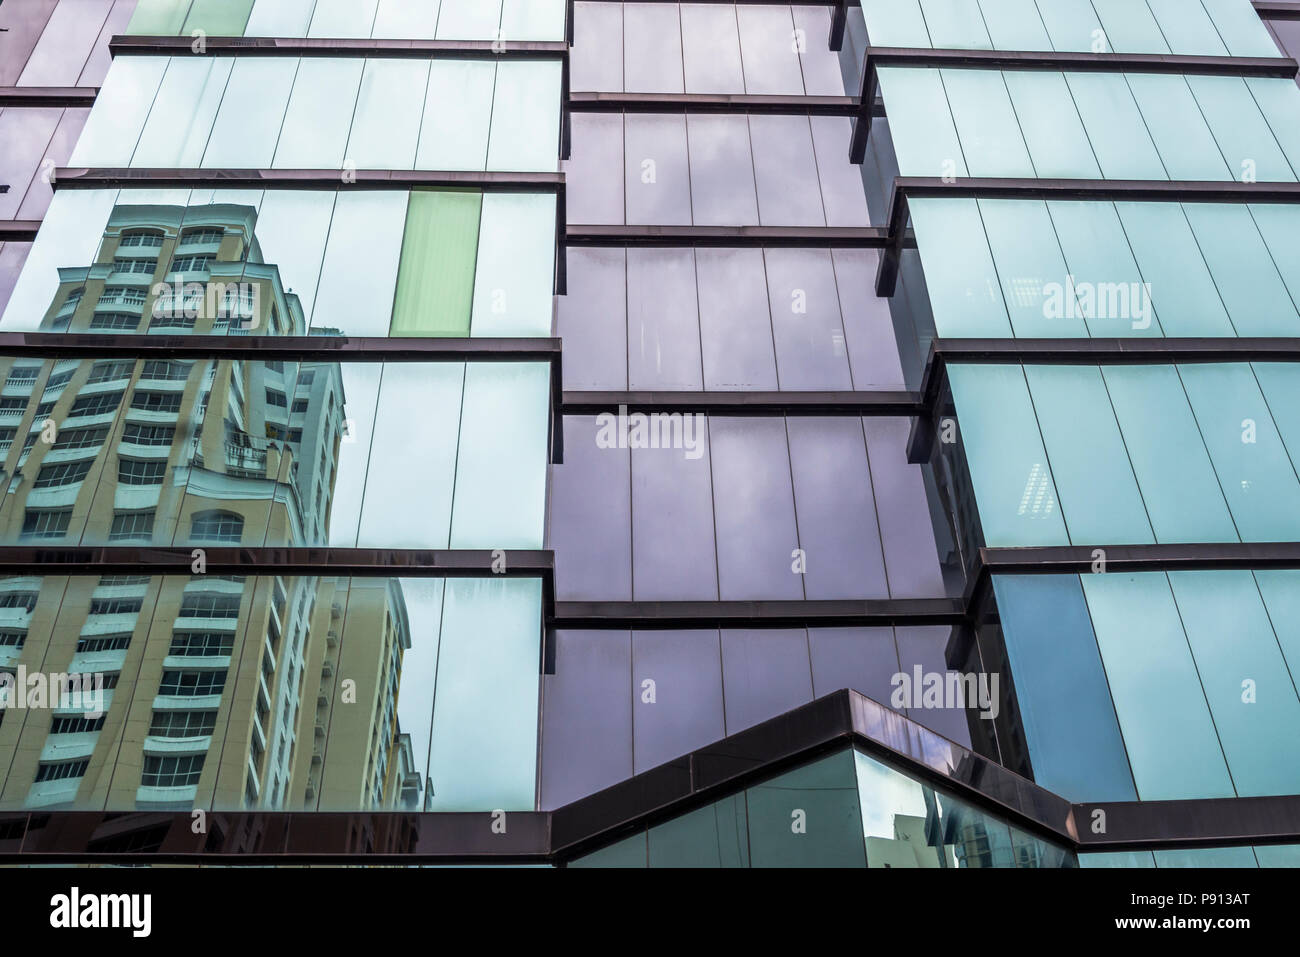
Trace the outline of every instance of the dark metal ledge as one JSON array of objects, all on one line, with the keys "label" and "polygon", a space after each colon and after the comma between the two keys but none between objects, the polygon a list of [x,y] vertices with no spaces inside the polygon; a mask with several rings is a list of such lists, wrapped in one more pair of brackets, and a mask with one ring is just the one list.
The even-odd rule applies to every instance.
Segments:
[{"label": "dark metal ledge", "polygon": [[919,414],[925,410],[919,393],[900,391],[776,392],[729,391],[725,392],[616,392],[571,391],[563,393],[562,415],[594,415],[602,413],[701,413],[719,415],[861,416],[907,416]]},{"label": "dark metal ledge", "polygon": [[894,294],[902,250],[908,241],[909,200],[919,198],[1035,199],[1041,200],[1132,201],[1224,203],[1300,203],[1300,182],[1179,181],[964,177],[946,181],[940,177],[900,177],[894,179],[890,199],[885,253],[881,256],[876,279],[876,295],[888,298]]},{"label": "dark metal ledge", "polygon": [[1252,543],[1224,542],[1220,543],[1197,543],[1087,546],[1046,546],[1015,548],[981,548],[979,554],[981,569],[984,574],[1090,574],[1100,551],[1104,554],[1106,572],[1208,570],[1300,569],[1300,542]]},{"label": "dark metal ledge", "polygon": [[697,226],[634,225],[570,225],[564,239],[569,246],[608,247],[755,247],[860,248],[885,248],[891,240],[886,228],[877,226],[859,227]]},{"label": "dark metal ledge", "polygon": [[[41,224],[41,220],[0,220],[0,242],[33,242]],[[8,185],[0,185],[0,194],[8,191]]]},{"label": "dark metal ledge", "polygon": [[[1078,833],[1078,850],[1089,852],[1180,849],[1259,844],[1296,843],[1300,834],[1300,797],[1278,796],[1143,802],[1139,801],[1073,805],[1072,814]],[[1090,825],[1097,810],[1105,813],[1105,833],[1093,833]]]},{"label": "dark metal ledge", "polygon": [[564,198],[565,174],[557,172],[519,172],[297,169],[56,168],[52,182],[56,189],[149,188],[183,188],[202,185],[227,188],[368,189],[473,189],[491,192],[555,193]]},{"label": "dark metal ledge", "polygon": [[0,88],[0,108],[45,107],[70,107],[87,108],[92,107],[99,92],[99,87],[57,87],[5,86]]},{"label": "dark metal ledge", "polygon": [[115,35],[109,40],[110,55],[197,56],[248,56],[377,57],[433,59],[535,60],[542,59],[568,61],[568,44],[561,41],[525,41],[339,38],[205,37],[202,50],[193,50],[194,39],[189,36],[151,36]]},{"label": "dark metal ledge", "polygon": [[1289,20],[1300,19],[1300,3],[1281,0],[1253,0],[1253,7],[1262,20]]},{"label": "dark metal ledge", "polygon": [[916,599],[706,601],[556,601],[553,619],[547,623],[550,628],[596,630],[629,629],[764,628],[878,626],[897,624],[961,624],[967,620],[962,599],[924,598]]},{"label": "dark metal ledge", "polygon": [[[570,112],[587,113],[656,113],[785,114],[856,117],[862,113],[856,96],[775,95],[751,94],[683,94],[582,92],[569,94]],[[873,116],[884,116],[884,102],[878,98],[873,104]]]}]

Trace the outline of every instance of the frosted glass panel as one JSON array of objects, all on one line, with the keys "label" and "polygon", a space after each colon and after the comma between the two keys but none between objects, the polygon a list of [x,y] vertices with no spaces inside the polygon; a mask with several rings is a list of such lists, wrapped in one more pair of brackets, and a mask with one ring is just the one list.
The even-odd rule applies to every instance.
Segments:
[{"label": "frosted glass panel", "polygon": [[365,60],[355,58],[306,58],[300,59],[295,81],[279,136],[273,164],[275,168],[306,169],[341,169]]},{"label": "frosted glass panel", "polygon": [[168,63],[167,57],[125,57],[114,60],[69,161],[70,166],[128,167]]},{"label": "frosted glass panel", "polygon": [[485,168],[497,65],[487,62],[444,60],[432,62],[416,162],[417,169],[480,170]]},{"label": "frosted glass panel", "polygon": [[298,66],[297,59],[244,57],[236,59],[202,163],[203,168],[269,168],[272,162]]},{"label": "frosted glass panel", "polygon": [[310,324],[313,330],[338,329],[349,336],[386,336],[389,328],[408,197],[406,192],[342,192],[337,197],[315,310]]},{"label": "frosted glass panel", "polygon": [[366,61],[356,102],[345,158],[356,169],[414,169],[424,100],[430,70],[429,63],[416,60],[375,58]]},{"label": "frosted glass panel", "polygon": [[551,195],[489,193],[484,194],[471,330],[474,336],[549,336],[552,325],[554,274],[556,197]]}]

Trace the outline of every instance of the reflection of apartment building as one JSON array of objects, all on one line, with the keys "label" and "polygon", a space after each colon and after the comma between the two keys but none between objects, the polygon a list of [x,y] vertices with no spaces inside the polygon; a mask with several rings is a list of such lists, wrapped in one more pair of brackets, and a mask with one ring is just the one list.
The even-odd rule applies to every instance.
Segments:
[{"label": "reflection of apartment building", "polygon": [[[320,773],[316,699],[320,682],[330,680],[331,611],[349,600],[348,585],[295,577],[233,578],[198,573],[193,578],[136,576],[13,579],[0,583],[0,669],[104,674],[118,706],[97,719],[46,711],[18,712],[0,726],[0,753],[13,755],[1,799],[0,806],[169,807],[314,806]],[[299,546],[326,542],[344,425],[342,375],[336,364],[196,359],[0,359],[1,542],[41,544],[220,546]],[[59,288],[42,331],[153,332],[173,334],[304,335],[305,325],[297,297],[283,289],[276,265],[261,262],[252,207],[121,206],[113,213],[93,265],[60,270]],[[366,633],[349,652],[364,709],[345,709],[323,725],[338,757],[325,786],[372,807],[396,802],[396,691],[409,630],[398,582],[376,578],[377,594],[355,586],[349,628]]]}]

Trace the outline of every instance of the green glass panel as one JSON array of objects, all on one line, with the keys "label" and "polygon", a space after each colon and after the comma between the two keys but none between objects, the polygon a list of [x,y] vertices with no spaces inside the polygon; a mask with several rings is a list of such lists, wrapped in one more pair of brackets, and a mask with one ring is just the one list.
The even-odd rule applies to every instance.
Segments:
[{"label": "green glass panel", "polygon": [[183,27],[183,33],[189,35],[196,30],[202,30],[209,36],[227,37],[243,36],[255,0],[194,0],[192,7]]},{"label": "green glass panel", "polygon": [[743,794],[737,794],[649,829],[649,867],[670,867],[729,868],[749,866],[748,832],[747,816]]},{"label": "green glass panel", "polygon": [[749,818],[751,863],[755,867],[865,867],[865,857],[853,752],[843,751],[794,770],[748,789],[746,796]]},{"label": "green glass panel", "polygon": [[995,547],[1062,545],[1069,543],[1059,508],[1052,474],[1043,445],[1024,373],[1019,365],[950,365],[949,376],[958,416],[960,442],[971,472],[985,544]]},{"label": "green glass panel", "polygon": [[1109,573],[1080,575],[1139,796],[1142,801],[1229,797],[1235,795],[1210,712],[1167,579],[1163,573]]},{"label": "green glass panel", "polygon": [[1237,541],[1238,537],[1177,371],[1173,366],[1109,366],[1102,371],[1158,543]]},{"label": "green glass panel", "polygon": [[139,0],[125,31],[127,35],[168,36],[178,35],[191,6],[191,0]]},{"label": "green glass panel", "polygon": [[412,191],[408,207],[390,332],[390,336],[465,336],[469,334],[482,197],[480,192],[423,191]]},{"label": "green glass panel", "polygon": [[1097,366],[1024,366],[1056,485],[1061,497],[1061,509],[1073,544],[1149,544],[1155,541],[1101,373]]}]

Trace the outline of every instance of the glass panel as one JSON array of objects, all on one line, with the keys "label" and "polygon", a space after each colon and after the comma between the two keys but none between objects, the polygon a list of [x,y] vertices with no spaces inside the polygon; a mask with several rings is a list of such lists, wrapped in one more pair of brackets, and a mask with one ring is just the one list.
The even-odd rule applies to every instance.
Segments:
[{"label": "glass panel", "polygon": [[471,329],[474,336],[550,336],[552,327],[556,232],[556,196],[546,194],[522,194],[488,193],[483,198]]},{"label": "glass panel", "polygon": [[900,670],[892,627],[876,628],[810,628],[808,632],[814,691],[814,697],[820,697],[842,688],[853,689],[879,703],[888,703],[893,693],[894,677]]},{"label": "glass panel", "polygon": [[306,37],[316,0],[257,0],[246,27],[244,35],[273,37],[296,38]]},{"label": "glass panel", "polygon": [[1001,71],[944,69],[940,71],[960,140],[963,154],[971,176],[1033,177],[1035,173]]},{"label": "glass panel", "polygon": [[1228,797],[1235,794],[1167,578],[1163,573],[1126,574],[1112,572],[1080,576],[1141,801]]},{"label": "glass panel", "polygon": [[235,60],[231,58],[186,58],[172,57],[131,160],[132,167],[193,168],[200,166]]},{"label": "glass panel", "polygon": [[416,161],[416,169],[451,170],[486,170],[492,99],[497,67],[494,63],[465,60],[434,60],[431,64]]},{"label": "glass panel", "polygon": [[437,40],[494,39],[499,35],[502,5],[501,0],[443,0],[439,14]]},{"label": "glass panel", "polygon": [[106,78],[69,161],[70,166],[128,167],[169,61],[168,57],[124,57],[115,61]]},{"label": "glass panel", "polygon": [[947,369],[960,422],[961,443],[967,457],[976,495],[985,542],[991,547],[1066,544],[1068,540],[1059,508],[1052,473],[1045,454],[1024,373],[1019,366],[995,365],[966,366],[954,365]]},{"label": "glass panel", "polygon": [[1061,496],[1061,510],[1073,544],[1154,544],[1154,538],[1100,369],[1094,366],[1028,366],[1024,369],[1056,484]]},{"label": "glass panel", "polygon": [[967,48],[990,49],[992,45],[977,0],[921,0],[921,8],[929,31],[931,44],[936,48]]},{"label": "glass panel", "polygon": [[1035,780],[1041,786],[1073,802],[1133,801],[1137,797],[1104,671],[1078,575],[996,575],[993,579],[1002,633],[1015,683],[1015,695]]},{"label": "glass panel", "polygon": [[503,38],[513,40],[563,41],[565,37],[565,25],[566,5],[565,0],[504,0],[502,5],[500,34]]},{"label": "glass panel", "polygon": [[751,867],[863,867],[865,863],[860,810],[853,752],[845,750],[747,789],[745,794],[749,817]]},{"label": "glass panel", "polygon": [[1037,177],[1095,179],[1101,175],[1063,74],[1033,71],[1004,71],[1004,77]]},{"label": "glass panel", "polygon": [[385,38],[413,39],[434,37],[440,12],[440,3],[436,0],[424,0],[418,3],[407,0],[379,0],[370,36],[377,39]]},{"label": "glass panel", "polygon": [[1172,53],[1187,55],[1227,55],[1229,51],[1225,47],[1213,23],[1200,3],[1193,4],[1177,0],[1148,0],[1148,4],[1158,21]]},{"label": "glass panel", "polygon": [[1233,176],[1243,182],[1268,181],[1295,181],[1296,177],[1243,78],[1222,76],[1189,76],[1187,80]]},{"label": "glass panel", "polygon": [[293,89],[275,150],[274,167],[297,169],[341,169],[365,61],[358,58],[320,58],[304,57],[299,62]]},{"label": "glass panel", "polygon": [[548,424],[550,407],[549,366],[539,363],[498,364],[470,363],[466,367],[464,404],[461,420],[461,438],[456,457],[456,481],[451,540],[451,548],[540,549],[543,545],[546,493]]},{"label": "glass panel", "polygon": [[541,585],[536,579],[460,579],[446,582],[430,749],[428,811],[530,810],[534,808],[539,688]]},{"label": "glass panel", "polygon": [[1093,52],[1100,26],[1090,0],[1037,0],[1038,9],[1051,38],[1054,50],[1077,52]]},{"label": "glass panel", "polygon": [[[1174,75],[1126,74],[1126,79],[1169,176],[1172,180],[1220,180],[1233,179],[1236,171],[1228,168],[1185,77]],[[1175,53],[1187,52],[1175,49]]]},{"label": "glass panel", "polygon": [[565,340],[563,377],[565,389],[622,390],[627,389],[628,357],[627,326],[627,255],[625,249],[609,249],[572,247],[567,250],[568,268],[568,294],[557,298],[557,335]]},{"label": "glass panel", "polygon": [[1277,56],[1277,49],[1261,19],[1248,0],[1202,0],[1203,7],[1212,20],[1218,35],[1226,45],[1231,56],[1252,56],[1256,57]]},{"label": "glass panel", "polygon": [[495,170],[524,171],[553,171],[557,170],[561,106],[561,64],[557,61],[503,63],[498,67],[488,155],[488,168]]},{"label": "glass panel", "polygon": [[870,416],[861,419],[866,437],[872,472],[872,483],[881,530],[890,594],[892,598],[929,597],[946,593],[935,541],[935,534],[921,468],[908,463],[907,450],[911,423],[907,419]]},{"label": "glass panel", "polygon": [[[685,90],[689,93],[745,93],[745,88],[738,28],[735,11],[724,6],[687,5],[680,8],[684,64]],[[589,15],[584,9],[583,16]]]},{"label": "glass panel", "polygon": [[173,36],[178,34],[191,5],[191,0],[138,0],[135,10],[125,32],[129,35]]},{"label": "glass panel", "polygon": [[200,30],[211,36],[242,36],[250,15],[254,0],[195,0],[182,29],[183,34],[193,35],[193,31]]},{"label": "glass panel", "polygon": [[[1300,170],[1300,87],[1290,80],[1282,78],[1253,78],[1246,78],[1246,83],[1258,107],[1268,124],[1269,130],[1285,154],[1293,171]],[[1300,31],[1300,24],[1295,25]]]},{"label": "glass panel", "polygon": [[345,157],[353,169],[414,169],[422,120],[423,92],[429,84],[430,62],[376,58],[367,60],[360,84]]},{"label": "glass panel", "polygon": [[[645,631],[633,633],[633,657],[632,682],[636,773],[640,773],[725,737],[721,659],[718,631]],[[653,696],[645,693],[653,688]]]},{"label": "glass panel", "polygon": [[649,829],[649,867],[693,867],[716,868],[746,867],[750,866],[748,825],[744,794],[737,794]]},{"label": "glass panel", "polygon": [[379,0],[317,0],[307,36],[314,37],[355,38],[370,38]]},{"label": "glass panel", "polygon": [[1176,369],[1171,366],[1107,366],[1102,371],[1140,489],[1152,491],[1143,500],[1158,543],[1237,541],[1237,534]]},{"label": "glass panel", "polygon": [[685,449],[649,448],[639,445],[632,447],[632,470],[634,599],[639,600],[714,600],[718,599],[712,496],[706,428],[696,416],[684,416],[682,422],[684,435],[692,440]]},{"label": "glass panel", "polygon": [[1065,300],[1072,292],[1067,270],[1045,202],[1034,200],[980,200],[980,211],[1001,282],[1002,292],[1015,336],[1021,338],[1074,338],[1087,336],[1087,328],[1078,309],[1067,309]]},{"label": "glass panel", "polygon": [[267,168],[271,166],[299,63],[296,58],[236,58],[201,164],[203,168]]},{"label": "glass panel", "polygon": [[862,11],[866,19],[868,36],[871,43],[876,46],[914,48],[928,48],[932,46],[918,0],[862,0]]},{"label": "glass panel", "polygon": [[[632,600],[630,451],[610,442],[611,417],[564,416],[565,463],[551,466],[549,542],[555,553],[557,597],[561,600]],[[603,516],[601,535],[589,534],[588,517],[594,513]]]},{"label": "glass panel", "polygon": [[[777,381],[771,319],[764,289],[765,281],[763,251],[756,249],[719,250],[702,248],[695,251],[696,272],[699,300],[700,339],[703,356],[704,388],[710,390],[776,390]],[[569,280],[572,285],[572,261]]]},{"label": "glass panel", "polygon": [[693,220],[697,225],[756,224],[759,220],[748,120],[745,116],[688,115],[687,126],[691,173],[691,192]]},{"label": "glass panel", "polygon": [[1163,164],[1125,77],[1117,74],[1089,73],[1065,73],[1066,80],[1103,176],[1109,179],[1169,179],[1170,175]]},{"label": "glass panel", "polygon": [[826,223],[819,187],[816,158],[808,118],[796,116],[752,115],[748,118],[753,149],[753,175],[757,186],[759,219],[763,225],[820,226]]},{"label": "glass panel", "polygon": [[684,116],[628,115],[625,119],[626,220],[628,224],[673,225],[688,225],[692,223],[686,125]]},{"label": "glass panel", "polygon": [[1169,49],[1155,19],[1147,5],[1133,3],[1128,0],[1092,0],[1093,7],[1101,19],[1105,32],[1106,50],[1118,53],[1168,53]]},{"label": "glass panel", "polygon": [[680,31],[680,15],[675,5],[644,3],[623,3],[623,36],[624,90],[628,92],[663,93],[684,93],[682,66],[682,45]]},{"label": "glass panel", "polygon": [[1300,725],[1300,702],[1257,587],[1250,571],[1205,571],[1171,572],[1169,576],[1178,608],[1238,796],[1295,794],[1300,788],[1300,744],[1293,730]]},{"label": "glass panel", "polygon": [[881,93],[889,113],[889,130],[895,147],[900,173],[907,176],[951,176],[966,177],[968,173],[939,70],[930,69],[885,67],[878,70]]},{"label": "glass panel", "polygon": [[835,273],[829,252],[824,249],[765,249],[768,289],[780,387],[789,390],[852,389]]},{"label": "glass panel", "polygon": [[434,335],[469,336],[482,194],[475,192],[449,192],[416,190],[411,193],[407,213],[390,335],[401,336]]},{"label": "glass panel", "polygon": [[312,331],[331,329],[353,336],[385,336],[389,327],[408,197],[406,192],[368,192],[341,192],[337,197],[322,269],[316,308],[312,315]]},{"label": "glass panel", "polygon": [[1238,531],[1243,541],[1296,541],[1300,536],[1300,483],[1252,371],[1247,363],[1184,364],[1178,371]]},{"label": "glass panel", "polygon": [[915,199],[909,205],[934,315],[937,334],[943,338],[1010,338],[1012,334],[978,204],[976,200]]},{"label": "glass panel", "polygon": [[1157,868],[1253,868],[1259,866],[1249,845],[1243,847],[1199,848],[1172,850],[1159,850],[1154,852]]},{"label": "glass panel", "polygon": [[696,390],[703,389],[694,258],[690,250],[630,249],[627,253],[627,285],[628,387],[632,389],[675,389]]},{"label": "glass panel", "polygon": [[[735,9],[739,29],[742,54],[745,70],[746,92],[752,94],[801,94],[805,91],[793,20],[789,7],[740,4]],[[817,38],[807,38],[807,43],[819,42]]]}]

